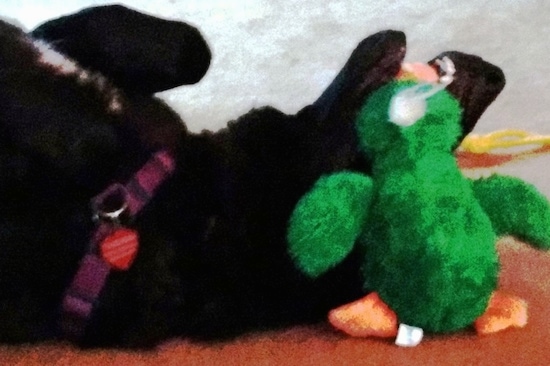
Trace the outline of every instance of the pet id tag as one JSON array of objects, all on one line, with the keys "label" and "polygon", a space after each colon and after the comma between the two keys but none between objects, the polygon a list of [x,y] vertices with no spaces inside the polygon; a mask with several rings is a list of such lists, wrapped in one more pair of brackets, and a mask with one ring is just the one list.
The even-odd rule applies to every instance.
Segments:
[{"label": "pet id tag", "polygon": [[117,228],[102,241],[99,246],[101,256],[113,269],[125,271],[129,269],[136,257],[139,245],[139,240],[137,232],[133,230],[125,228]]}]

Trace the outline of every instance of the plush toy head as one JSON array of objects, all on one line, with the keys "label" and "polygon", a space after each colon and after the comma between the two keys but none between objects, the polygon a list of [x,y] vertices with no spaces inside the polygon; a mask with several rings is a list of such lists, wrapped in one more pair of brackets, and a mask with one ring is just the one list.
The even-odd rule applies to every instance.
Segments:
[{"label": "plush toy head", "polygon": [[[421,99],[421,88],[434,88],[429,84],[420,84],[414,81],[404,80],[396,80],[384,86],[370,99],[363,109],[360,117],[356,126],[360,137],[360,145],[364,153],[372,159],[382,158],[382,156],[393,159],[399,159],[397,150],[406,149],[406,154],[412,158],[419,158],[423,155],[429,155],[429,152],[443,152],[450,153],[458,141],[461,131],[461,108],[456,99],[446,92],[439,92],[427,100]],[[418,113],[412,110],[425,108],[430,111],[417,120],[409,121],[412,116],[406,115],[402,117],[396,114],[411,114]],[[406,97],[410,92],[418,95],[413,97]],[[391,116],[393,110],[396,116]]]},{"label": "plush toy head", "polygon": [[[482,316],[493,304],[498,277],[498,259],[495,246],[497,235],[515,234],[542,248],[550,248],[550,208],[546,199],[532,187],[514,178],[494,176],[488,179],[472,181],[464,177],[459,170],[452,152],[459,138],[462,113],[459,103],[444,89],[449,80],[438,83],[396,80],[384,86],[369,97],[357,120],[357,130],[362,149],[373,165],[371,176],[348,172],[323,177],[298,204],[291,218],[288,236],[291,254],[300,268],[308,275],[316,277],[340,262],[357,243],[364,256],[362,269],[365,291],[376,293],[380,298],[368,297],[367,303],[335,310],[330,317],[332,324],[354,335],[395,335],[397,321],[433,332],[447,332],[464,328],[483,318],[483,324],[491,323],[497,316],[488,321]],[[390,319],[386,323],[373,320],[381,314]],[[380,333],[380,324],[389,327]],[[363,324],[366,331],[358,331]],[[508,325],[517,325],[513,319]]]}]

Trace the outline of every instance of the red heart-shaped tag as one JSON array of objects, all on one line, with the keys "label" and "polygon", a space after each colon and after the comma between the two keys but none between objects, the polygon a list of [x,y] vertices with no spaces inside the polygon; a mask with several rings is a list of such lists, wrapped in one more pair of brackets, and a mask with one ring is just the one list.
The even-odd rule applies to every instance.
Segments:
[{"label": "red heart-shaped tag", "polygon": [[136,256],[139,245],[139,240],[137,232],[133,230],[125,228],[119,228],[105,238],[100,245],[100,252],[103,259],[112,266],[112,268],[119,270],[128,270],[132,264]]}]

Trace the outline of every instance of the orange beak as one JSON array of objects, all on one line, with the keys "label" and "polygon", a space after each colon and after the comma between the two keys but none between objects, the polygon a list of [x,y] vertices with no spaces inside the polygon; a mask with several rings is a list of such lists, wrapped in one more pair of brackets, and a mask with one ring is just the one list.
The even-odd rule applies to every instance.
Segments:
[{"label": "orange beak", "polygon": [[439,76],[436,70],[431,66],[427,64],[421,63],[403,63],[400,71],[397,76],[398,79],[405,80],[415,80],[427,82],[432,83],[437,83],[439,80]]}]

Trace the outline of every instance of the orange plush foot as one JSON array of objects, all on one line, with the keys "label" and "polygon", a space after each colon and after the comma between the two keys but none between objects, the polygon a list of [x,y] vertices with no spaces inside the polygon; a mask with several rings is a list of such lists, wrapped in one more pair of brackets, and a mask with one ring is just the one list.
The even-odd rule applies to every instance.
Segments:
[{"label": "orange plush foot", "polygon": [[475,321],[475,327],[478,334],[482,335],[494,333],[511,327],[524,327],[527,323],[527,303],[518,297],[496,291],[491,296],[487,309],[484,314]]},{"label": "orange plush foot", "polygon": [[379,297],[376,293],[372,293],[363,298],[330,311],[329,316],[329,322],[336,328],[354,337],[365,337],[369,336],[384,337],[395,337],[397,334],[397,316]]}]

